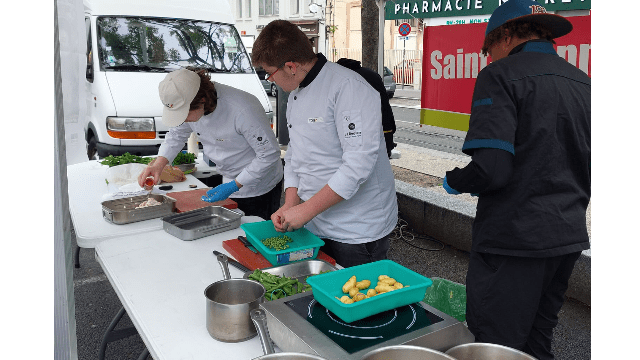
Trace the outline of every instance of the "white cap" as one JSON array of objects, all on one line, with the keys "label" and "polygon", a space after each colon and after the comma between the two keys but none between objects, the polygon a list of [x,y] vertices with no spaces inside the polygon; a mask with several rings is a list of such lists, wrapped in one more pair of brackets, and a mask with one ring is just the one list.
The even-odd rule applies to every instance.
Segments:
[{"label": "white cap", "polygon": [[164,106],[162,118],[162,122],[169,127],[174,127],[183,123],[186,119],[188,115],[191,103],[195,97],[200,87],[200,76],[194,72],[186,69],[180,69],[167,74],[164,80],[159,83],[159,96]]}]

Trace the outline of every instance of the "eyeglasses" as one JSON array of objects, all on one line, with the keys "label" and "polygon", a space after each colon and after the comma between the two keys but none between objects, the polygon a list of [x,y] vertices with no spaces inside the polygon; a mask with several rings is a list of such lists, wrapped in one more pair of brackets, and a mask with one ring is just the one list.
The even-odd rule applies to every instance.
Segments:
[{"label": "eyeglasses", "polygon": [[280,69],[284,66],[286,62],[284,63],[283,63],[279,66],[278,67],[272,74],[266,73],[267,77],[264,79],[269,82],[273,82],[272,78],[279,70]]}]

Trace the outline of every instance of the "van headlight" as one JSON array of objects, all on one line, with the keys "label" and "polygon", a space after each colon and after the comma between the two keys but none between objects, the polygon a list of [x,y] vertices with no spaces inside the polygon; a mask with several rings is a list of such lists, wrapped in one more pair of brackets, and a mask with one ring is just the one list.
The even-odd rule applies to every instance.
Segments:
[{"label": "van headlight", "polygon": [[108,133],[111,137],[125,139],[154,139],[156,135],[155,130],[155,122],[153,118],[118,117],[107,117],[106,121]]}]

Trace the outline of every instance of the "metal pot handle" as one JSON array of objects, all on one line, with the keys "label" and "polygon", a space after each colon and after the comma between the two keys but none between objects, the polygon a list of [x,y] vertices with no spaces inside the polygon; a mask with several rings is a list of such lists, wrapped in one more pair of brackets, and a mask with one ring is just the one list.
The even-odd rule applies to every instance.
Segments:
[{"label": "metal pot handle", "polygon": [[264,310],[260,308],[250,310],[250,316],[256,328],[262,344],[263,351],[265,355],[271,354],[275,352],[267,329],[266,322],[266,314]]},{"label": "metal pot handle", "polygon": [[232,278],[231,277],[228,266],[228,259],[226,255],[224,254],[219,254],[218,256],[217,254],[217,259],[222,269],[223,275],[224,280],[228,280]]}]

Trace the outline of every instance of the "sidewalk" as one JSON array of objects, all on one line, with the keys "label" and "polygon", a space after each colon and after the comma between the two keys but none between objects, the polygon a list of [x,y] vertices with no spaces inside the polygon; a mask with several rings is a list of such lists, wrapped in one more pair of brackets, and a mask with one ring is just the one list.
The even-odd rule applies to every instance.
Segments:
[{"label": "sidewalk", "polygon": [[403,90],[401,85],[397,85],[394,97],[420,100],[421,98],[421,90],[417,89],[414,89],[414,87],[409,85],[405,85]]}]

